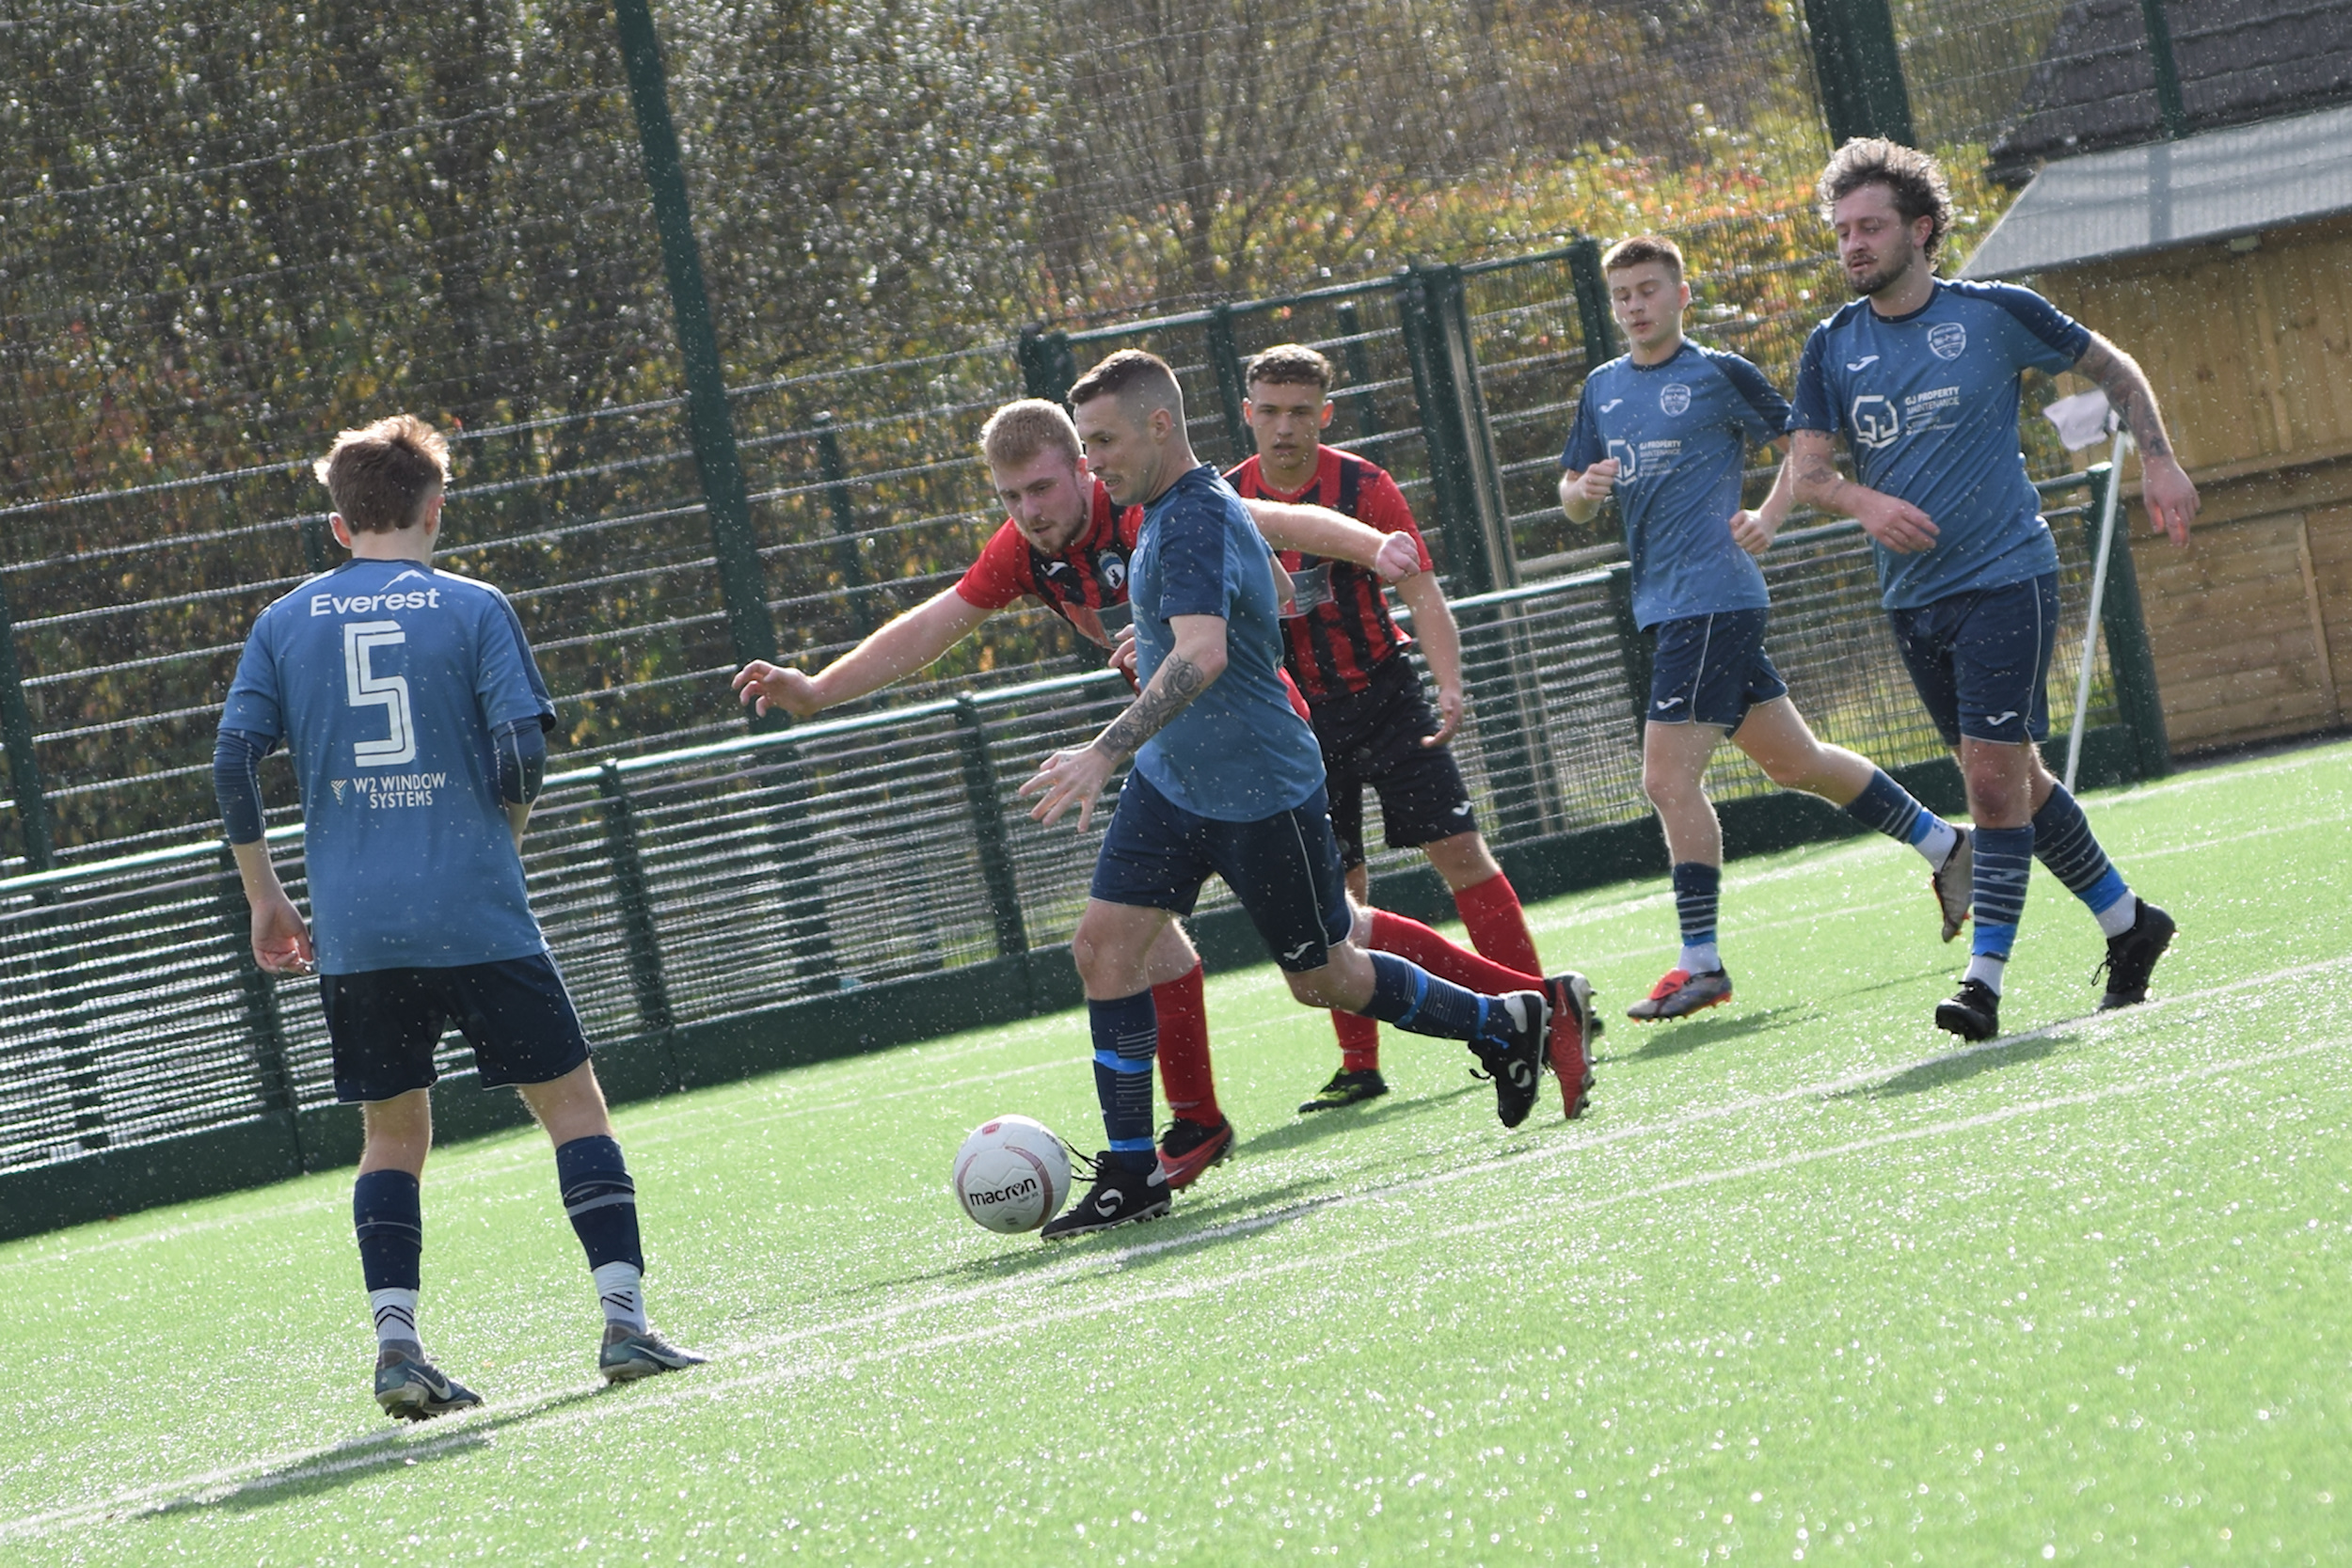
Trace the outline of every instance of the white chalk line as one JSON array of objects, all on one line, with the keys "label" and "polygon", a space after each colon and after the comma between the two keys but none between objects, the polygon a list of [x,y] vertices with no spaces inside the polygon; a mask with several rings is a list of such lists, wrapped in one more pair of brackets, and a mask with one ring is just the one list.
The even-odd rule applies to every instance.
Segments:
[{"label": "white chalk line", "polygon": [[[912,1317],[1057,1285],[1089,1274],[1109,1275],[1134,1262],[1240,1237],[1326,1211],[1389,1202],[1410,1194],[1537,1163],[1560,1163],[1597,1148],[1653,1135],[1668,1135],[1746,1112],[1804,1099],[1830,1099],[1916,1071],[2078,1030],[2101,1030],[2245,990],[2352,968],[2351,958],[2298,965],[2194,995],[2060,1022],[1888,1068],[1879,1068],[1608,1132],[1569,1144],[1555,1143],[1369,1189],[1295,1204],[1172,1237],[1093,1251],[1012,1280],[993,1280],[730,1346],[722,1355],[751,1355],[882,1327]],[[1484,1220],[1374,1242],[1337,1253],[1268,1262],[1146,1292],[1019,1315],[986,1326],[818,1362],[717,1376],[699,1374],[645,1389],[610,1413],[626,1415],[766,1384],[840,1374],[845,1369],[1006,1338],[1023,1327],[1073,1321],[1149,1301],[1175,1301],[1305,1269],[1332,1267],[1410,1245],[1465,1238],[1528,1223],[1523,1211],[1507,1219]],[[107,1499],[0,1522],[0,1539],[23,1538],[291,1485],[375,1465],[423,1459],[493,1440],[469,1424],[422,1441],[405,1442],[390,1433],[335,1447],[307,1464],[302,1453],[282,1454],[115,1495]],[[2063,1095],[1682,1177],[1628,1192],[1547,1202],[1552,1212],[1572,1212],[1642,1200],[1994,1124],[2049,1111],[2147,1093],[2339,1049],[2344,1041],[2331,1038]],[[585,1408],[536,1422],[535,1431],[593,1421],[608,1413]]]}]

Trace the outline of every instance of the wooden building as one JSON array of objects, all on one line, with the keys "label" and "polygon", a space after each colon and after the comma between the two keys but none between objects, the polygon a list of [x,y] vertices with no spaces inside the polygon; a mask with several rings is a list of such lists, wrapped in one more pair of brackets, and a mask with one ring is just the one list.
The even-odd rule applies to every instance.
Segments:
[{"label": "wooden building", "polygon": [[[2023,279],[2137,357],[2161,398],[2180,458],[2200,487],[2203,508],[2185,552],[2149,535],[2143,512],[2131,505],[2132,546],[2170,743],[2181,753],[2340,728],[2352,717],[2352,107],[2338,107],[2046,163],[1963,269],[1963,276]],[[2137,499],[2137,462],[2126,460],[2126,499]]]}]

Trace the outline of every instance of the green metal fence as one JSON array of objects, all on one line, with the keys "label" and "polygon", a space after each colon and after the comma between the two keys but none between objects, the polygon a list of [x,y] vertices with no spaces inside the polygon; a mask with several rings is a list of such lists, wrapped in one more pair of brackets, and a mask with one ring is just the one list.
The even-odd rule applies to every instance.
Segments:
[{"label": "green metal fence", "polygon": [[[947,695],[892,709],[570,768],[548,779],[525,857],[534,901],[594,1039],[610,1094],[625,1100],[1068,1006],[1078,996],[1062,943],[1083,902],[1094,839],[1033,824],[1012,790],[1046,752],[1094,733],[1127,699],[1118,677],[1096,670]],[[323,1021],[310,983],[264,978],[247,958],[244,900],[223,847],[194,841],[0,880],[0,1234],[14,1234],[333,1165],[357,1153],[356,1117],[333,1104]],[[1459,600],[1471,720],[1457,748],[1485,828],[1525,895],[1536,897],[1665,866],[1640,787],[1638,722],[1648,649],[1619,613],[1624,568],[1603,566]],[[1943,810],[1958,809],[1958,778],[1908,689],[1876,603],[1867,546],[1851,523],[1788,533],[1766,562],[1777,608],[1771,646],[1799,703],[1825,736],[1873,755]],[[2126,570],[2111,583],[2085,776],[2092,784],[2142,776],[2165,766],[2136,590]],[[1711,777],[1734,854],[1853,831],[1841,813],[1775,791],[1745,760],[1727,753]],[[2056,722],[2067,723],[2088,576],[2085,526],[2106,477],[2103,468],[2046,484],[2064,564]],[[447,1132],[492,1126],[519,1116],[512,1096],[472,1096],[462,1046],[450,1044],[439,1116]],[[1375,856],[1377,896],[1390,906],[1434,914],[1438,889],[1409,853]],[[1205,900],[1195,929],[1213,962],[1255,959],[1255,943],[1220,891]],[[303,898],[298,827],[272,829],[292,894]]]}]

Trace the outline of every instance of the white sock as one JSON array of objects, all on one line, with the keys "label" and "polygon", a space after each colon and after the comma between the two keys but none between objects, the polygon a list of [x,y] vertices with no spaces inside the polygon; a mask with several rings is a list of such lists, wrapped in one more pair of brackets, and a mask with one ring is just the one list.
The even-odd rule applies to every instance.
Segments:
[{"label": "white sock", "polygon": [[2000,994],[2007,958],[2003,956],[1975,955],[1971,959],[1963,980],[1980,980],[1996,997]]},{"label": "white sock", "polygon": [[2135,922],[2139,902],[2135,893],[2128,892],[2106,910],[2097,912],[2094,917],[2103,934],[2109,938],[2121,936],[2130,929]]},{"label": "white sock", "polygon": [[622,1324],[633,1332],[644,1332],[647,1326],[642,1297],[642,1271],[635,1265],[622,1260],[596,1266],[591,1273],[607,1323]]},{"label": "white sock", "polygon": [[1685,944],[1681,949],[1677,966],[1693,974],[1710,973],[1723,968],[1716,942],[1709,941],[1696,945]]},{"label": "white sock", "polygon": [[1924,837],[1914,846],[1933,869],[1941,870],[1959,841],[1958,832],[1952,825],[1938,817]]},{"label": "white sock", "polygon": [[401,1288],[370,1291],[370,1301],[379,1347],[395,1342],[419,1343],[421,1338],[416,1321],[419,1291]]}]

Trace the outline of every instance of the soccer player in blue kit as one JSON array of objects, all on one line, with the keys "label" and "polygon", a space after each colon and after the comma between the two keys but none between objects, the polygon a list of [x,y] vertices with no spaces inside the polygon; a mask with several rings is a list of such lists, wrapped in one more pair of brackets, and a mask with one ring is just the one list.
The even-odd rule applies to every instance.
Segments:
[{"label": "soccer player in blue kit", "polygon": [[1789,407],[1756,367],[1740,356],[1689,343],[1680,327],[1690,296],[1681,251],[1667,239],[1643,234],[1618,243],[1601,261],[1613,312],[1631,348],[1588,375],[1562,459],[1561,502],[1570,519],[1582,523],[1613,493],[1629,546],[1636,624],[1656,633],[1656,657],[1644,738],[1644,789],[1657,809],[1669,850],[1683,947],[1677,963],[1628,1014],[1638,1022],[1679,1018],[1729,1000],[1733,988],[1715,939],[1722,861],[1721,827],[1703,787],[1705,766],[1724,734],[1780,786],[1813,793],[1916,850],[1928,862],[1947,942],[1965,920],[1969,889],[1969,838],[1926,808],[1867,758],[1818,740],[1797,710],[1763,645],[1770,598],[1754,557],[1768,548],[1791,505],[1787,467],[1756,511],[1740,509],[1742,457],[1748,444],[1770,445],[1784,428]]},{"label": "soccer player in blue kit", "polygon": [[[447,477],[446,442],[422,420],[402,415],[342,435],[315,469],[334,501],[330,528],[354,559],[264,609],[248,637],[220,721],[215,763],[218,801],[249,905],[255,959],[270,973],[320,973],[339,1101],[360,1103],[364,1139],[353,1218],[379,1343],[373,1393],[387,1415],[417,1421],[482,1402],[426,1359],[416,1326],[421,1248],[421,1174],[430,1145],[435,1045],[453,1022],[474,1049],[483,1088],[514,1084],[554,1144],[562,1199],[585,1252],[605,1318],[597,1366],[608,1382],[627,1381],[698,1364],[702,1358],[668,1344],[645,1321],[635,1189],[613,1133],[580,1022],[528,902],[518,846],[542,774],[553,709],[512,606],[495,588],[432,569]],[[316,938],[280,884],[265,843],[258,763],[282,740],[291,750],[305,813],[304,851]]]},{"label": "soccer player in blue kit", "polygon": [[1189,912],[1209,875],[1224,877],[1304,1006],[1365,1013],[1412,1032],[1466,1040],[1496,1085],[1499,1120],[1514,1128],[1527,1117],[1540,1088],[1551,1007],[1539,990],[1487,997],[1438,979],[1403,958],[1358,947],[1314,733],[1284,696],[1274,557],[1232,487],[1189,448],[1180,388],[1167,364],[1150,354],[1121,350],[1083,375],[1068,393],[1089,465],[1119,505],[1143,504],[1145,519],[1128,567],[1139,696],[1089,745],[1052,753],[1020,792],[1038,799],[1031,815],[1049,825],[1075,806],[1083,832],[1110,776],[1132,757],[1072,946],[1089,1000],[1097,1090],[1110,1147],[1097,1161],[1092,1189],[1044,1227],[1044,1239],[1060,1240],[1166,1213],[1170,1200],[1152,1150],[1152,1078],[1157,1029],[1145,960],[1169,921]]},{"label": "soccer player in blue kit", "polygon": [[[1804,351],[1789,427],[1794,492],[1804,502],[1856,517],[1874,542],[1883,603],[1914,685],[1947,742],[1957,751],[1975,829],[1973,956],[1958,993],[1936,1008],[1937,1025],[1971,1041],[1995,1037],[2004,967],[2017,935],[2032,860],[2037,858],[2090,908],[2106,940],[2105,1010],[2143,1002],[2153,969],[2176,932],[2170,916],[2134,894],[2106,858],[2078,804],[2044,766],[2037,744],[2048,736],[2046,680],[2058,618],[2056,547],[2019,449],[2020,372],[2074,371],[2098,384],[2123,416],[2142,455],[2143,499],[2154,525],[2184,546],[2199,498],[2169,445],[2154,395],[2139,367],[2118,348],[2021,286],[1937,279],[1932,259],[1951,222],[1948,187],[1932,157],[1876,137],[1847,142],[1824,168],[1818,193],[1856,299],[1814,329]],[[1845,435],[1858,478],[1838,475],[1832,440]]]}]

